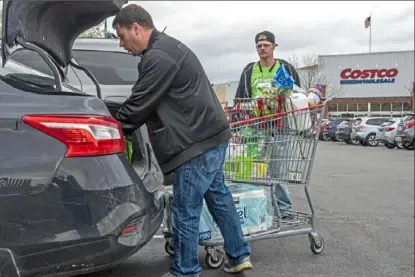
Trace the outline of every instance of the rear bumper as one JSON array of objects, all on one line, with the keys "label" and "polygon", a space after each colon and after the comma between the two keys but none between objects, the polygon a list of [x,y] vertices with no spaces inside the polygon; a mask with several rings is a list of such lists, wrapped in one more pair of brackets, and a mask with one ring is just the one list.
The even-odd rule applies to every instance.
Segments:
[{"label": "rear bumper", "polygon": [[360,132],[353,132],[350,134],[350,138],[353,140],[354,139],[360,141],[365,141],[366,139],[366,138],[365,134],[364,134]]},{"label": "rear bumper", "polygon": [[375,139],[378,142],[382,143],[395,144],[395,137],[391,135],[386,134],[384,135],[379,135],[377,132]]},{"label": "rear bumper", "polygon": [[[163,220],[165,201],[163,192],[148,193],[143,183],[126,159],[124,154],[95,157],[63,159],[51,181],[45,185],[43,190],[31,194],[3,197],[4,201],[0,201],[2,216],[0,223],[0,276],[10,277],[19,276],[72,276],[95,271],[110,267],[135,253],[145,245],[158,230]],[[149,181],[158,182],[162,185],[162,180],[149,174]]]},{"label": "rear bumper", "polygon": [[337,132],[335,133],[336,137],[336,138],[345,140],[349,140],[350,138],[350,134],[342,132]]},{"label": "rear bumper", "polygon": [[[43,246],[44,250],[40,252],[31,254],[30,256],[23,256],[16,253],[9,249],[0,248],[0,276],[14,277],[35,276],[73,276],[81,274],[93,272],[111,267],[131,256],[147,244],[158,230],[163,220],[164,214],[164,197],[160,197],[156,213],[150,214],[145,214],[137,217],[139,224],[137,231],[124,235],[117,233],[86,240],[76,240],[69,243],[52,243]],[[29,270],[27,265],[35,265],[40,261],[48,261],[48,266],[45,266]],[[56,261],[52,265],[50,261]],[[128,225],[127,221],[123,225]],[[43,247],[39,244],[37,247]]]}]

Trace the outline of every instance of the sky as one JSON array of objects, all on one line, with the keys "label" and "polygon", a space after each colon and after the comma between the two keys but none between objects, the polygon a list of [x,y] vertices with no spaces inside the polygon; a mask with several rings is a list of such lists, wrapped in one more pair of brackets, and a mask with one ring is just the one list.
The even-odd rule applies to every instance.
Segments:
[{"label": "sky", "polygon": [[[257,33],[264,30],[273,32],[279,45],[274,53],[277,58],[287,59],[292,56],[341,54],[369,52],[369,29],[365,29],[364,21],[371,13],[372,17],[372,52],[387,51],[414,50],[414,1],[316,1],[312,2],[288,1],[164,1],[129,1],[128,4],[135,3],[142,6],[149,11],[152,16],[157,29],[162,30],[167,26],[166,33],[180,40],[191,48],[200,59],[211,81],[216,84],[226,82],[239,80],[241,72],[246,64],[258,60],[254,38]],[[110,20],[108,25],[111,26],[112,18]]]}]

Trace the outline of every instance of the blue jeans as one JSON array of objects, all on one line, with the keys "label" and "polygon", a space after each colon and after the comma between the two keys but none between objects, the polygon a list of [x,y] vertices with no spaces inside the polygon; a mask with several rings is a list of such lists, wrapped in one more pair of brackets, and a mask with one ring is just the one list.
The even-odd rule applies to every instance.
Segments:
[{"label": "blue jeans", "polygon": [[[273,135],[272,151],[271,158],[275,160],[270,162],[268,170],[268,176],[278,178],[284,178],[288,172],[288,168],[289,162],[280,160],[279,159],[290,159],[290,146],[292,146],[290,142],[290,135],[280,134],[282,133],[277,133]],[[282,183],[277,183],[275,189],[275,196],[279,207],[281,211],[281,215],[284,215],[284,210],[290,211],[292,207],[292,202],[289,190],[287,185]]]},{"label": "blue jeans", "polygon": [[198,259],[199,239],[199,224],[204,198],[213,218],[219,227],[224,240],[224,249],[229,258],[236,260],[242,259],[250,255],[251,249],[244,237],[238,214],[230,191],[224,184],[224,163],[226,151],[228,143],[224,143],[190,160],[175,170],[175,183],[173,186],[173,199],[171,208],[173,220],[172,224],[173,232],[173,239],[175,254],[174,261],[169,272],[179,277],[195,277],[201,270]]}]

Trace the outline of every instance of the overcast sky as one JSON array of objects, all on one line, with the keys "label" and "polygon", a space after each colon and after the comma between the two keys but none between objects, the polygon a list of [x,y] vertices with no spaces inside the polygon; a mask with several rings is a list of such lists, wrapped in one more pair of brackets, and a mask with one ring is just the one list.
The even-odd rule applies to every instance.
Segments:
[{"label": "overcast sky", "polygon": [[369,51],[369,29],[365,29],[364,24],[365,19],[372,13],[372,52],[379,51],[414,50],[414,3],[410,1],[367,2],[361,1],[300,2],[296,1],[285,2],[281,1],[213,1],[209,2],[185,1],[181,2],[157,1],[130,1],[141,5],[147,9],[153,17],[156,27],[161,31],[167,26],[166,33],[177,38],[190,47],[200,58],[211,81],[217,83],[238,80],[243,67],[249,62],[257,60],[254,38],[255,34],[263,30],[268,30],[274,33],[278,44],[275,54],[278,58],[288,59],[292,54],[300,55],[304,53],[320,55],[343,53],[357,53]]}]

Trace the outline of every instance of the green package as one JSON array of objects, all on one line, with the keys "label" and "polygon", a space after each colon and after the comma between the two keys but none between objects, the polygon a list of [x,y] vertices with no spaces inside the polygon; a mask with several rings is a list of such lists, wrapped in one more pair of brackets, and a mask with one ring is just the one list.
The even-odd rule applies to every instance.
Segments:
[{"label": "green package", "polygon": [[132,142],[131,142],[126,139],[125,140],[125,149],[126,147],[125,152],[126,156],[130,164],[132,161],[132,155],[133,153]]}]

